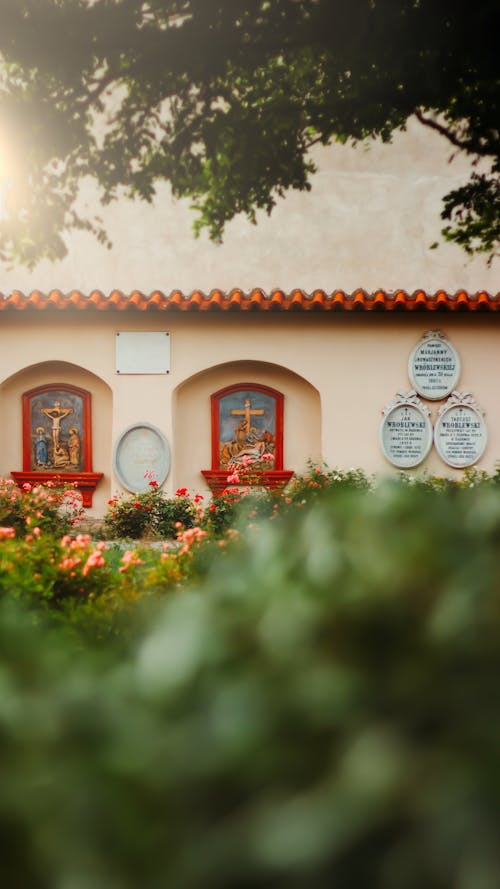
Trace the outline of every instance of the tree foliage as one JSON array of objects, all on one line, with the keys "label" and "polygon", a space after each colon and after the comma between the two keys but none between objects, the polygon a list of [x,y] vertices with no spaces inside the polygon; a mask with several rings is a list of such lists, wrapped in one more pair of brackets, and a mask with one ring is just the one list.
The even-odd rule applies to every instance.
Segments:
[{"label": "tree foliage", "polygon": [[391,137],[413,115],[447,139],[455,151],[468,153],[476,168],[467,184],[444,197],[444,236],[471,251],[496,252],[500,236],[500,80],[497,45],[500,11],[497,0],[479,0],[473,5],[463,0],[98,0],[3,0],[0,33],[0,134],[14,170],[11,181],[3,180],[3,210],[0,214],[0,257],[34,265],[41,257],[56,258],[65,254],[64,233],[73,228],[93,230],[104,243],[108,239],[98,219],[86,217],[78,201],[78,189],[85,176],[97,179],[104,204],[124,194],[151,202],[158,182],[169,180],[175,196],[190,198],[198,213],[195,228],[206,227],[214,240],[221,239],[227,221],[243,212],[254,222],[259,208],[270,213],[278,197],[290,189],[309,189],[314,166],[309,152],[313,145]]}]

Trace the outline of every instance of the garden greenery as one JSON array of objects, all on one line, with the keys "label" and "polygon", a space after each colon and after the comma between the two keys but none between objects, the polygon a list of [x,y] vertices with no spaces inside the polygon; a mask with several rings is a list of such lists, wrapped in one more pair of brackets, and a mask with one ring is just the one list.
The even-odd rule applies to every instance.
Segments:
[{"label": "garden greenery", "polygon": [[105,536],[109,538],[130,538],[135,539],[147,537],[166,538],[175,538],[179,528],[192,528],[203,511],[201,504],[204,498],[198,493],[192,500],[186,488],[178,489],[174,498],[165,497],[157,482],[153,480],[148,483],[149,490],[130,496],[115,496],[109,501],[104,526]]},{"label": "garden greenery", "polygon": [[[4,885],[45,889],[76,886],[80,889],[331,889],[494,889],[499,877],[500,723],[500,493],[497,477],[471,471],[458,482],[408,478],[374,483],[356,471],[346,475],[315,466],[282,495],[243,496],[250,505],[225,534],[211,532],[209,505],[197,525],[178,528],[175,544],[133,545],[94,541],[77,530],[60,538],[45,532],[3,533],[0,542],[0,819]],[[99,602],[113,632],[77,636],[77,614],[97,613]],[[71,601],[72,622],[63,618]],[[125,637],[116,613],[124,616]]]}]

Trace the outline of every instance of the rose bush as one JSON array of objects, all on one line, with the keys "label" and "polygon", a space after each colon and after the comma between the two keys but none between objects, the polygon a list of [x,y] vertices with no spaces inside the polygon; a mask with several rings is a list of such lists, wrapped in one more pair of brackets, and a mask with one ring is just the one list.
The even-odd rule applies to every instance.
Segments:
[{"label": "rose bush", "polygon": [[65,484],[63,480],[56,482],[49,480],[43,484],[32,485],[27,483],[20,489],[12,479],[0,478],[0,525],[14,528],[17,533],[23,533],[28,528],[38,527],[46,531],[65,533],[79,520],[83,512],[81,497],[74,485]]},{"label": "rose bush", "polygon": [[168,539],[174,539],[179,528],[189,528],[194,526],[199,518],[203,496],[198,494],[192,498],[186,488],[178,489],[174,498],[167,498],[153,479],[148,484],[149,490],[132,496],[126,495],[116,495],[109,501],[104,523],[104,535],[109,539],[120,538],[140,539],[146,537]]}]

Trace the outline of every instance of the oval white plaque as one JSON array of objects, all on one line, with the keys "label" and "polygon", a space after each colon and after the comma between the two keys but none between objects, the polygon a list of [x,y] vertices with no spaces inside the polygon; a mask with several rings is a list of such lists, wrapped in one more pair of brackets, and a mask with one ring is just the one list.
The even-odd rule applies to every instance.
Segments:
[{"label": "oval white plaque", "polygon": [[394,400],[385,409],[380,428],[380,444],[385,457],[396,467],[406,469],[419,465],[427,456],[432,446],[433,434],[428,408],[420,401],[414,391],[405,395],[399,392]]},{"label": "oval white plaque", "polygon": [[452,345],[440,331],[429,331],[415,347],[410,355],[408,369],[410,381],[418,394],[429,400],[438,400],[446,398],[456,387],[460,374],[460,362],[458,354]]},{"label": "oval white plaque", "polygon": [[131,425],[120,435],[114,450],[114,468],[116,476],[124,488],[133,493],[139,493],[147,489],[153,479],[161,486],[167,478],[170,467],[170,449],[167,440],[161,431],[151,424],[145,422]]},{"label": "oval white plaque", "polygon": [[484,418],[484,413],[469,393],[454,393],[440,410],[434,433],[434,439],[437,452],[446,464],[455,468],[464,468],[472,465],[478,461],[484,453],[487,443],[487,430]]}]

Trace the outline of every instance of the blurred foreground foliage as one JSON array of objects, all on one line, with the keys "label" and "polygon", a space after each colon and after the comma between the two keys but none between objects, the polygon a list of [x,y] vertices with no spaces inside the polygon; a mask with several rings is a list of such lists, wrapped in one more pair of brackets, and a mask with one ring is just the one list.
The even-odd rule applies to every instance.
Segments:
[{"label": "blurred foreground foliage", "polygon": [[66,635],[23,614],[18,603],[6,597],[0,609],[0,826],[3,885],[16,889],[318,889],[496,889],[500,882],[500,773],[500,492],[495,484],[464,487],[398,484],[381,484],[375,494],[354,486],[324,493],[302,509],[292,509],[278,521],[259,524],[220,549],[203,580],[154,606],[147,624],[127,646],[75,649]]}]

